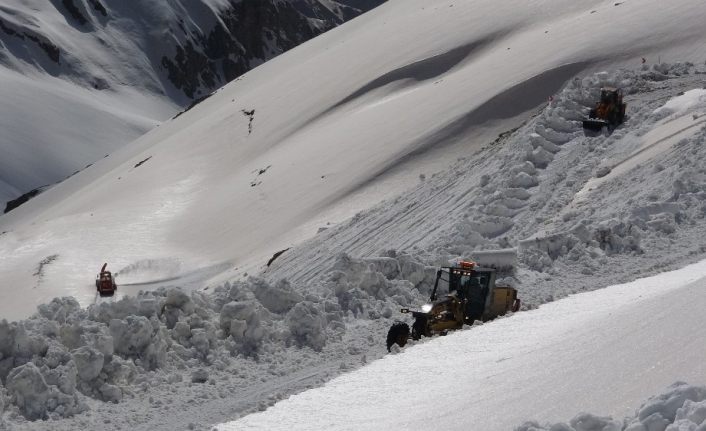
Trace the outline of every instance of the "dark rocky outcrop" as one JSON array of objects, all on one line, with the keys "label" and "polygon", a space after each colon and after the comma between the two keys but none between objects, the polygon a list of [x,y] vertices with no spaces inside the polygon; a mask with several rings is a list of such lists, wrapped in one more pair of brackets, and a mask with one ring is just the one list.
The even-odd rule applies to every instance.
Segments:
[{"label": "dark rocky outcrop", "polygon": [[[152,67],[163,80],[162,86],[176,88],[177,92],[173,94],[168,87],[162,90],[185,107],[192,100],[201,98],[260,64],[387,1],[385,0],[231,0],[218,10],[211,9],[201,0],[194,0],[182,5],[173,5],[174,12],[156,20],[162,28],[155,28],[153,24],[142,27],[146,22],[136,22],[134,29],[144,28],[143,48],[152,62]],[[81,65],[68,62],[60,64],[62,49],[48,29],[21,24],[9,14],[5,17],[0,12],[0,38],[8,36],[25,42],[14,47],[13,55],[36,65],[52,75],[70,75],[74,81],[83,81],[95,88],[104,89],[111,85],[98,85],[96,76],[86,77]],[[66,18],[67,22],[83,33],[92,34],[103,44],[109,44],[99,32],[107,19],[127,19],[125,5],[118,0],[50,0],[53,7]],[[31,50],[26,50],[32,43],[41,48],[52,63],[46,63]],[[170,37],[153,39],[148,34],[164,34]],[[140,14],[139,9],[128,12]],[[199,11],[193,16],[187,16],[194,11]]]},{"label": "dark rocky outcrop", "polygon": [[79,24],[84,25],[88,23],[88,21],[85,16],[81,13],[80,9],[75,5],[74,0],[62,0],[62,3],[66,9],[70,14]]},{"label": "dark rocky outcrop", "polygon": [[297,0],[282,2],[271,0],[232,1],[229,7],[220,13],[218,24],[206,34],[197,37],[187,34],[190,38],[181,46],[177,46],[175,55],[162,57],[161,64],[167,71],[170,82],[190,98],[199,97],[199,92],[208,93],[243,74],[256,65],[268,60],[384,2],[386,0],[348,1],[337,2],[338,7],[332,11],[317,0]]},{"label": "dark rocky outcrop", "polygon": [[7,213],[25,203],[42,192],[46,187],[39,187],[41,188],[34,189],[24,194],[13,200],[6,202],[6,206],[3,213]]},{"label": "dark rocky outcrop", "polygon": [[88,0],[89,2],[96,11],[100,13],[105,17],[109,16],[106,9],[103,5],[99,0]]},{"label": "dark rocky outcrop", "polygon": [[53,43],[48,38],[29,29],[23,28],[17,28],[10,23],[5,21],[0,17],[0,29],[3,33],[21,40],[29,40],[33,42],[42,49],[53,62],[58,64],[60,61],[60,56],[61,52],[60,48]]}]

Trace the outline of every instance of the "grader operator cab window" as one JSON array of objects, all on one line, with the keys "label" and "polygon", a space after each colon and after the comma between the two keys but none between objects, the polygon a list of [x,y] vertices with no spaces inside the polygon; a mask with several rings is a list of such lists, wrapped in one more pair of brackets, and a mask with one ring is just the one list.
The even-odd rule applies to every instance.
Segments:
[{"label": "grader operator cab window", "polygon": [[616,89],[611,88],[601,89],[601,102],[606,104],[613,103],[617,103],[618,90]]},{"label": "grader operator cab window", "polygon": [[456,286],[459,296],[467,298],[482,292],[487,292],[488,286],[489,288],[490,277],[488,273],[472,272],[474,273],[460,275]]},{"label": "grader operator cab window", "polygon": [[[464,319],[471,322],[482,318],[489,295],[492,275],[492,271],[475,270],[456,268],[449,268],[441,272],[439,278],[438,293],[442,295],[454,293],[458,299],[462,300],[464,305]],[[433,300],[436,299],[434,294]]]},{"label": "grader operator cab window", "polygon": [[446,294],[456,292],[459,297],[463,298],[467,298],[480,295],[488,292],[490,281],[490,274],[491,273],[451,268],[442,273],[439,279],[439,285],[438,294]]}]

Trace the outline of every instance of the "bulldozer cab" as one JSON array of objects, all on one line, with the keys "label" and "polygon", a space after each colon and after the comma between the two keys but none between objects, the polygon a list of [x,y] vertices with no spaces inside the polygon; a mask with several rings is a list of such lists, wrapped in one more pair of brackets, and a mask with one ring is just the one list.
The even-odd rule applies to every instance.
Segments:
[{"label": "bulldozer cab", "polygon": [[608,127],[610,132],[625,120],[626,105],[623,101],[623,93],[621,89],[610,87],[601,88],[600,98],[595,107],[591,109],[587,118],[583,120],[583,127],[589,136],[593,136],[593,132],[600,132],[604,127]]},{"label": "bulldozer cab", "polygon": [[616,92],[614,89],[604,88],[601,91],[600,102],[603,103],[611,103],[615,101],[616,97]]},{"label": "bulldozer cab", "polygon": [[469,269],[453,267],[441,267],[437,273],[437,277],[434,289],[430,299],[433,301],[440,295],[450,294],[455,292],[458,297],[464,299],[469,299],[483,291],[488,292],[495,277],[495,270],[488,268],[479,268]]},{"label": "bulldozer cab", "polygon": [[605,87],[601,89],[600,103],[605,104],[615,104],[619,103],[622,96],[621,90],[611,87]]}]

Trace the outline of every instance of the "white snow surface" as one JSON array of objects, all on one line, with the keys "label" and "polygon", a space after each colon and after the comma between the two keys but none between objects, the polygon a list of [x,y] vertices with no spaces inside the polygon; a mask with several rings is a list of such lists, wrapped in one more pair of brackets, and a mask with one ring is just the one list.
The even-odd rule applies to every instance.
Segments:
[{"label": "white snow surface", "polygon": [[[706,56],[700,1],[683,1],[666,9],[658,1],[630,2],[547,0],[498,4],[492,1],[443,1],[432,4],[418,0],[390,2],[332,32],[303,45],[231,83],[200,105],[124,147],[0,219],[0,249],[5,257],[0,263],[0,282],[4,316],[12,319],[27,316],[45,298],[70,294],[86,305],[93,302],[92,273],[106,260],[115,272],[143,261],[178,260],[189,274],[198,268],[203,275],[192,287],[203,287],[207,279],[219,284],[247,271],[258,271],[273,253],[312,237],[320,227],[345,220],[358,212],[417,184],[421,175],[442,170],[459,157],[474,156],[499,133],[515,127],[578,72],[599,67],[639,63],[639,58],[703,61]],[[495,235],[507,229],[507,209],[497,209],[497,219],[476,227],[483,236]],[[521,172],[513,179],[515,188],[531,187],[537,181],[532,172]],[[552,148],[535,151],[530,161],[540,167],[548,163]],[[37,281],[37,264],[47,257],[59,255]],[[235,269],[215,278],[209,268],[222,264]],[[17,286],[38,286],[23,297],[12,294]],[[391,232],[380,239],[402,237]],[[415,245],[411,237],[404,248]]]},{"label": "white snow surface", "polygon": [[[605,427],[578,426],[561,428],[567,430],[622,430],[623,418],[633,418],[637,409],[648,394],[659,394],[676,381],[684,380],[702,386],[696,391],[702,412],[706,395],[705,328],[703,324],[703,311],[706,306],[706,260],[680,270],[573,296],[521,313],[428,342],[406,347],[401,352],[376,361],[365,367],[332,380],[323,387],[298,394],[280,402],[266,411],[248,416],[238,421],[218,426],[218,430],[380,430],[421,430],[430,428],[452,430],[509,430],[531,420],[541,424],[565,421],[581,412],[593,412],[599,417],[611,416],[617,420],[617,426],[607,427],[612,421],[604,420]],[[651,407],[652,412],[662,416],[643,421],[649,414],[642,413],[627,422],[665,423],[661,428],[642,428],[632,424],[630,430],[661,429],[674,422],[676,410],[681,404],[668,409]],[[695,425],[705,426],[706,416],[702,415]]]},{"label": "white snow surface", "polygon": [[[200,53],[218,50],[204,45],[224,40],[212,31],[228,7],[239,7],[236,2],[221,0],[192,0],[161,2],[149,0],[66,0],[49,2],[45,0],[4,0],[0,6],[0,128],[0,152],[0,204],[36,189],[51,186],[140,136],[197,99],[207,96],[217,83],[225,83],[227,64],[223,64],[223,73],[214,71],[214,64],[197,57]],[[264,29],[239,46],[243,53],[234,53],[228,58],[236,68],[254,66],[271,58],[314,28],[325,29],[359,11],[334,2],[326,2],[332,18],[319,20],[311,19],[310,28],[287,30],[272,41],[273,29]],[[300,1],[298,5],[304,13],[313,13],[322,4]],[[293,8],[289,4],[279,21],[296,28],[290,21]],[[262,52],[258,49],[267,35],[270,39]],[[259,4],[248,13],[258,13]],[[239,49],[230,46],[225,51]],[[194,71],[188,79],[183,76]],[[262,25],[258,19],[254,26]]]},{"label": "white snow surface", "polygon": [[[28,0],[20,2],[13,0],[0,5],[0,17],[10,34],[0,31],[3,37],[0,43],[0,97],[4,101],[0,106],[0,150],[4,156],[0,159],[0,202],[5,202],[38,187],[49,186],[83,168],[143,134],[174,114],[184,101],[168,95],[176,90],[161,81],[160,72],[152,67],[150,55],[142,50],[148,38],[158,42],[163,36],[156,33],[162,15],[170,11],[170,7],[153,7],[151,17],[145,14],[138,20],[130,10],[121,12],[119,19],[106,19],[90,6],[82,12],[102,24],[94,32],[72,25],[71,18],[59,12],[64,6],[50,7],[44,0]],[[40,49],[39,42],[54,46],[57,57],[53,60]],[[153,43],[155,57],[163,44]]]},{"label": "white snow surface", "polygon": [[669,101],[665,105],[654,112],[657,115],[668,115],[670,114],[675,116],[687,113],[695,107],[703,106],[706,101],[706,89],[693,89],[682,94]]},{"label": "white snow surface", "polygon": [[[551,301],[700,261],[706,254],[701,240],[706,234],[706,130],[701,122],[706,106],[696,96],[688,106],[679,96],[704,87],[706,51],[702,1],[684,0],[665,8],[662,3],[552,0],[523,2],[394,0],[253,70],[203,102],[0,218],[0,316],[14,322],[0,322],[0,417],[16,429],[173,429],[176,424],[200,430],[265,408],[290,395],[372,362],[371,366],[330,385],[364,393],[355,380],[373,374],[383,383],[414,384],[417,374],[447,373],[445,379],[425,379],[432,397],[452,402],[425,417],[443,421],[468,398],[490,408],[492,400],[477,389],[484,376],[504,384],[507,391],[485,391],[520,406],[516,412],[475,410],[474,418],[513,427],[533,418],[542,423],[564,421],[582,410],[621,417],[677,380],[703,385],[702,344],[682,338],[700,330],[702,263],[661,291],[649,281]],[[428,297],[437,264],[478,255],[516,264],[503,280],[519,289],[524,311],[511,317],[407,348],[403,354],[385,357],[384,335],[402,307],[421,305]],[[623,87],[628,105],[628,120],[611,134],[584,137],[580,122],[605,85]],[[424,408],[404,401],[430,402],[415,391],[391,400],[374,390],[371,397],[394,404],[394,411],[373,410],[389,428],[398,429],[391,417],[414,426]],[[93,279],[103,261],[117,274],[118,295],[111,299],[96,297]],[[482,362],[464,368],[469,397],[436,397],[437,392],[459,394],[451,367],[466,362],[466,355]],[[679,404],[695,423],[701,397],[691,397],[694,405]],[[633,334],[652,349],[641,351],[622,342]],[[494,375],[502,367],[525,371],[525,376]],[[680,386],[667,390],[678,395],[704,391]],[[247,423],[270,423],[268,414],[244,419]],[[349,399],[352,411],[361,411],[366,400]],[[392,363],[401,365],[394,373],[375,374]],[[317,391],[288,400],[320,399]],[[568,387],[553,372],[578,385]],[[569,361],[586,372],[573,374]],[[275,251],[286,251],[266,266]],[[573,400],[552,393],[575,393]],[[634,363],[634,370],[613,359]]]}]

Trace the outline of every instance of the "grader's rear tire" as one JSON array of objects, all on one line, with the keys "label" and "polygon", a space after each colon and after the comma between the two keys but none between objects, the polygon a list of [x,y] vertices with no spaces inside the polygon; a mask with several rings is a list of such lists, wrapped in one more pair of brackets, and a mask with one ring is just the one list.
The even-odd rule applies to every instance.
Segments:
[{"label": "grader's rear tire", "polygon": [[410,331],[409,325],[403,322],[395,322],[390,328],[388,332],[386,342],[388,353],[391,349],[392,345],[397,344],[401,347],[405,346],[409,337]]},{"label": "grader's rear tire", "polygon": [[520,310],[521,306],[521,300],[518,298],[513,301],[511,312],[517,312]]}]

